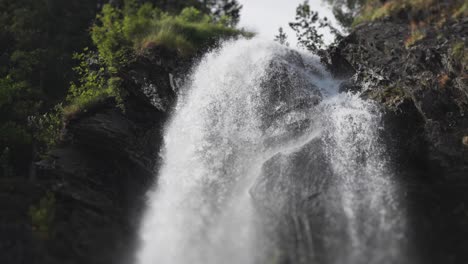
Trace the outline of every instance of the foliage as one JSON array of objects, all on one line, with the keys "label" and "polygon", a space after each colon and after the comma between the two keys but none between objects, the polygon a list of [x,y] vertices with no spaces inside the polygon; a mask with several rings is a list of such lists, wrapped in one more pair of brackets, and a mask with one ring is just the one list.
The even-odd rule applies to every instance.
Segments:
[{"label": "foliage", "polygon": [[97,23],[91,28],[91,37],[95,46],[96,46],[99,53],[99,58],[108,68],[111,73],[116,73],[120,67],[124,66],[130,54],[129,48],[131,45],[131,41],[125,35],[123,31],[123,12],[119,9],[115,8],[110,5],[104,5],[102,12],[97,17]]},{"label": "foliage", "polygon": [[82,49],[90,40],[88,32],[89,23],[94,17],[97,10],[96,0],[43,1],[33,0],[0,0],[0,137],[0,152],[8,148],[12,173],[18,176],[22,176],[27,173],[33,155],[36,130],[31,128],[29,120],[46,112],[62,99],[68,87],[69,82],[73,80],[72,62],[71,55],[75,50]]},{"label": "foliage", "polygon": [[342,27],[346,30],[350,28],[354,21],[355,17],[357,17],[361,10],[361,8],[366,2],[366,0],[326,0],[332,7],[333,14],[335,18]]},{"label": "foliage", "polygon": [[215,43],[219,39],[249,34],[231,27],[228,22],[222,20],[218,21],[212,16],[203,13],[192,7],[185,8],[177,15],[172,15],[159,9],[148,3],[139,6],[132,1],[128,1],[122,10],[111,5],[105,5],[102,11],[97,17],[97,21],[91,30],[91,37],[97,49],[96,53],[88,49],[80,54],[75,54],[74,58],[78,60],[80,64],[74,68],[79,77],[78,81],[72,83],[67,98],[68,103],[63,110],[66,119],[70,118],[111,97],[115,97],[121,106],[125,96],[120,86],[120,79],[119,74],[124,67],[133,60],[137,53],[148,47],[161,46],[175,50],[182,56],[191,56]]},{"label": "foliage", "polygon": [[451,48],[451,56],[454,61],[459,63],[461,67],[461,71],[466,73],[468,70],[468,49],[463,41],[459,41],[454,44]]},{"label": "foliage", "polygon": [[338,39],[341,38],[341,35],[337,29],[331,25],[327,18],[320,18],[317,11],[313,11],[310,6],[307,0],[306,0],[296,8],[296,12],[295,21],[288,24],[296,33],[299,45],[300,45],[312,52],[317,53],[319,50],[324,48],[324,44],[323,35],[319,31],[320,28],[326,28],[330,29],[331,33],[335,35]]},{"label": "foliage", "polygon": [[422,40],[426,35],[424,31],[424,25],[418,25],[414,22],[412,22],[410,28],[411,28],[410,35],[405,41],[404,43],[406,48],[408,48],[413,45],[420,40]]},{"label": "foliage", "polygon": [[34,130],[36,131],[34,135],[36,140],[39,145],[39,153],[42,154],[46,153],[60,141],[61,137],[61,132],[63,127],[62,116],[63,111],[62,104],[57,104],[53,109],[48,112],[38,116],[31,117],[30,120],[31,125],[34,126]]},{"label": "foliage", "polygon": [[457,9],[453,13],[452,17],[455,18],[468,17],[468,2],[466,1],[465,0],[464,4]]},{"label": "foliage", "polygon": [[202,13],[198,10],[194,8],[187,8],[181,11],[179,15],[173,16],[154,8],[150,5],[143,5],[134,16],[129,16],[124,19],[124,33],[127,39],[132,39],[134,44],[134,48],[141,49],[151,43],[158,45],[164,46],[170,49],[174,49],[184,56],[192,55],[201,49],[213,44],[218,40],[224,38],[237,36],[245,33],[229,26],[225,21],[217,21],[212,17]]},{"label": "foliage", "polygon": [[[83,53],[75,53],[74,58],[80,62],[74,69],[80,77],[77,82],[73,82],[70,87],[69,92],[66,99],[68,104],[63,109],[63,114],[66,120],[72,118],[78,114],[89,109],[110,97],[116,97],[118,89],[114,80],[110,75],[119,69],[114,67],[121,61],[117,62],[113,61],[115,55],[111,53],[110,57],[100,56],[95,52],[85,49]],[[109,67],[106,67],[106,62],[113,66]]]},{"label": "foliage", "polygon": [[209,7],[213,12],[213,17],[218,21],[226,21],[225,24],[230,26],[233,27],[237,25],[240,19],[240,12],[242,8],[242,4],[241,6],[237,1],[238,0],[221,0],[217,1],[212,1]]},{"label": "foliage", "polygon": [[429,0],[388,0],[384,1],[376,0],[368,0],[363,3],[359,16],[354,19],[353,26],[356,26],[363,23],[381,19],[390,16],[397,14],[404,10],[409,20],[414,21],[423,21],[427,24],[434,23],[443,23],[448,17],[456,18],[460,18],[468,15],[468,3],[464,0],[449,0],[445,1]]},{"label": "foliage", "polygon": [[281,44],[282,45],[289,46],[289,43],[287,41],[287,35],[284,31],[282,27],[281,26],[278,30],[278,35],[275,36],[274,40]]},{"label": "foliage", "polygon": [[45,239],[49,238],[51,234],[51,226],[53,222],[55,215],[55,205],[56,201],[55,196],[52,192],[48,192],[43,198],[41,198],[38,205],[32,205],[29,209],[29,214],[31,218],[31,222],[33,230],[36,234]]},{"label": "foliage", "polygon": [[389,86],[383,87],[380,89],[373,91],[370,92],[369,97],[386,105],[390,107],[396,105],[404,99],[408,97],[407,96],[404,89],[397,84],[397,85],[393,86]]},{"label": "foliage", "polygon": [[[81,0],[60,1],[56,0],[0,0],[0,136],[0,151],[8,148],[14,174],[20,176],[26,175],[32,159],[37,156],[36,149],[42,152],[54,145],[59,136],[62,109],[56,106],[63,102],[65,114],[69,116],[93,105],[110,96],[116,97],[118,102],[122,101],[123,93],[119,88],[119,72],[133,57],[135,49],[153,41],[177,48],[187,53],[198,49],[200,45],[197,41],[206,37],[216,37],[224,33],[231,34],[234,30],[230,27],[237,23],[241,7],[236,0],[173,0],[169,1],[149,0],[115,0],[111,1]],[[182,10],[191,6],[195,7],[204,14],[209,14],[210,21],[201,23],[186,22],[175,19]],[[92,47],[83,53],[92,55],[94,61],[87,60],[88,66],[81,65],[82,59],[78,59],[81,69],[90,68],[85,72],[76,71],[73,54],[83,51],[84,47]],[[152,28],[162,16],[166,20],[158,36]],[[131,29],[132,24],[143,27]],[[177,34],[172,34],[172,28],[178,30]],[[195,40],[190,37],[195,31]],[[138,34],[138,41],[132,38]],[[161,13],[161,17],[151,16]],[[102,6],[107,2],[112,4]]]},{"label": "foliage", "polygon": [[11,158],[10,149],[7,147],[1,152],[0,157],[0,166],[1,172],[0,170],[0,175],[5,178],[8,178],[13,176],[13,169],[11,163]]}]

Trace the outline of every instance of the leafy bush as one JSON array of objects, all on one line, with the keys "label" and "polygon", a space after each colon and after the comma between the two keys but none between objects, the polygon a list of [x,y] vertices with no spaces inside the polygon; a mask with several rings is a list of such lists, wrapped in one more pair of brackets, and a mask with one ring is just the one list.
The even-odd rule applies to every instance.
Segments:
[{"label": "leafy bush", "polygon": [[91,36],[98,52],[93,52],[87,49],[82,54],[75,54],[74,58],[80,62],[75,71],[80,76],[79,80],[71,85],[67,99],[68,104],[64,107],[64,114],[66,118],[70,118],[79,113],[84,111],[110,97],[115,97],[121,106],[125,96],[120,86],[121,81],[118,76],[121,69],[134,59],[136,53],[150,46],[163,46],[169,49],[174,49],[182,56],[192,56],[202,49],[211,45],[220,39],[241,35],[250,36],[249,33],[230,27],[225,20],[216,20],[211,16],[203,13],[192,7],[183,9],[179,15],[171,15],[147,3],[137,8],[132,4],[122,10],[106,4],[97,18],[97,23],[92,27]]},{"label": "leafy bush", "polygon": [[463,41],[459,41],[452,45],[451,51],[451,55],[452,59],[458,63],[461,67],[461,71],[463,72],[467,72],[468,70],[468,49]]},{"label": "leafy bush", "polygon": [[389,0],[385,1],[375,0],[367,0],[363,5],[359,16],[354,19],[353,26],[356,26],[362,23],[374,21],[396,14],[404,9],[408,13],[408,18],[423,21],[427,23],[443,23],[447,17],[457,18],[462,17],[467,15],[467,11],[468,5],[465,0],[450,0],[446,1],[428,0]]},{"label": "leafy bush", "polygon": [[212,16],[207,15],[192,7],[183,9],[179,15],[173,16],[154,8],[149,4],[145,4],[134,14],[125,17],[123,25],[123,30],[127,39],[133,40],[134,48],[137,50],[144,48],[150,43],[163,46],[167,48],[177,50],[179,54],[185,56],[192,55],[201,49],[212,44],[217,40],[222,38],[233,37],[239,35],[250,35],[247,33],[228,26],[226,21],[215,21]]},{"label": "leafy bush", "polygon": [[30,117],[30,122],[33,123],[36,132],[34,136],[38,144],[38,151],[41,156],[45,154],[60,141],[61,137],[61,133],[63,126],[62,117],[63,109],[61,104],[57,104],[53,109],[46,113],[35,117]]},{"label": "leafy bush", "polygon": [[29,214],[31,218],[31,222],[33,230],[37,235],[44,239],[50,238],[51,232],[51,226],[55,216],[55,195],[51,192],[49,192],[40,200],[38,205],[32,205],[29,209]]},{"label": "leafy bush", "polygon": [[457,9],[456,10],[453,14],[452,17],[454,18],[467,17],[468,15],[468,2],[466,1],[465,0],[464,4]]},{"label": "leafy bush", "polygon": [[325,48],[323,36],[319,31],[319,29],[328,28],[331,34],[335,35],[336,41],[342,38],[340,31],[332,25],[326,17],[322,18],[319,15],[317,11],[313,11],[310,5],[308,0],[303,0],[305,1],[296,8],[296,12],[295,21],[289,23],[289,26],[295,31],[298,42],[298,44],[310,51],[314,53],[318,53],[321,49]]},{"label": "leafy bush", "polygon": [[115,97],[117,89],[114,79],[110,77],[111,72],[113,72],[117,69],[109,69],[110,67],[106,67],[107,63],[114,65],[111,61],[113,58],[108,57],[109,61],[102,61],[104,58],[96,53],[85,49],[84,53],[76,54],[75,53],[74,58],[79,61],[79,65],[74,68],[80,77],[77,82],[73,82],[70,87],[68,95],[66,99],[68,103],[63,109],[63,112],[65,119],[69,119],[81,112],[85,111],[95,105],[110,97]]}]

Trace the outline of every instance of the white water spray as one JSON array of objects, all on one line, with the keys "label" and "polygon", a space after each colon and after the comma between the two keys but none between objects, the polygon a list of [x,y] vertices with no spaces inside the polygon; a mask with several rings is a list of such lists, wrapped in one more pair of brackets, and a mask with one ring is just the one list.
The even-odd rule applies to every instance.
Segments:
[{"label": "white water spray", "polygon": [[[327,262],[334,263],[386,263],[377,261],[393,259],[393,254],[398,254],[397,239],[388,232],[402,232],[402,223],[387,222],[391,219],[401,219],[401,216],[389,218],[388,213],[392,211],[394,186],[386,170],[383,150],[378,140],[379,119],[376,108],[355,96],[337,93],[338,82],[333,80],[316,59],[273,43],[256,40],[241,40],[225,44],[221,49],[208,54],[195,69],[190,83],[180,96],[176,111],[165,133],[162,166],[158,174],[157,183],[149,195],[149,204],[140,229],[141,246],[137,254],[137,264],[241,264],[272,263],[273,247],[280,247],[281,241],[274,241],[274,229],[264,228],[270,216],[259,211],[252,198],[253,187],[265,170],[264,164],[278,153],[288,155],[300,149],[311,140],[322,139],[324,157],[330,164],[334,176],[333,187],[320,192],[335,192],[334,195],[323,195],[333,200],[327,203],[333,216],[336,211],[344,212],[345,230],[342,235],[349,238],[342,255]],[[283,210],[282,203],[292,190],[286,184],[270,204],[279,211]],[[295,262],[308,261],[307,257],[299,256]],[[312,234],[304,234],[311,245]],[[318,180],[325,175],[309,175]],[[381,251],[370,256],[367,251]],[[343,240],[330,234],[332,240]],[[316,249],[309,245],[305,252]],[[315,233],[308,224],[308,232]],[[378,240],[378,245],[369,245]],[[358,262],[366,259],[371,262]],[[285,253],[283,259],[289,260]]]}]

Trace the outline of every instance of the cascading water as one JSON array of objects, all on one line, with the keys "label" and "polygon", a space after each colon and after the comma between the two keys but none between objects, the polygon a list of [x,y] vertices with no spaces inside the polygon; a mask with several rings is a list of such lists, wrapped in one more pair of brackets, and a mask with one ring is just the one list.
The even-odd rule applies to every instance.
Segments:
[{"label": "cascading water", "polygon": [[339,82],[332,79],[315,58],[273,43],[256,40],[239,40],[227,43],[222,48],[207,55],[195,69],[190,82],[180,96],[176,110],[165,134],[165,146],[162,152],[164,162],[159,172],[157,183],[149,195],[149,204],[140,229],[141,246],[137,254],[137,264],[309,263],[401,263],[404,226],[404,212],[396,198],[397,185],[386,167],[385,153],[378,139],[379,113],[376,107],[354,95],[337,93]]}]

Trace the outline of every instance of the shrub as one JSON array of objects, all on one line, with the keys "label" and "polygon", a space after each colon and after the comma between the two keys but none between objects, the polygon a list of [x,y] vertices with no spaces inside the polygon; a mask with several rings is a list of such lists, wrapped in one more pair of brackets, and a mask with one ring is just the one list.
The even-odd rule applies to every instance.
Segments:
[{"label": "shrub", "polygon": [[150,43],[168,48],[177,50],[181,56],[187,56],[192,55],[204,47],[214,44],[218,39],[242,35],[249,36],[249,33],[227,26],[223,21],[215,22],[211,16],[202,13],[198,10],[194,8],[185,8],[178,16],[172,16],[159,10],[154,8],[149,4],[144,4],[135,15],[126,17],[124,21],[124,33],[128,39],[132,39],[135,50],[141,50]]},{"label": "shrub", "polygon": [[67,98],[67,104],[64,108],[64,116],[68,119],[111,97],[115,98],[120,107],[125,96],[120,86],[119,72],[134,59],[136,53],[150,46],[161,46],[175,50],[182,56],[192,56],[204,48],[214,44],[217,40],[240,35],[251,36],[251,34],[231,27],[222,19],[217,21],[211,16],[205,14],[194,8],[184,8],[179,15],[174,16],[162,11],[147,3],[138,8],[134,5],[128,5],[122,10],[106,4],[97,18],[97,23],[92,27],[91,36],[97,51],[93,52],[86,48],[83,53],[75,54],[74,58],[79,61],[79,65],[73,69],[80,76],[78,80],[71,84]]},{"label": "shrub", "polygon": [[468,2],[465,1],[464,4],[457,9],[456,10],[453,14],[452,17],[455,18],[467,17],[468,15]]},{"label": "shrub", "polygon": [[406,48],[408,48],[412,46],[417,42],[420,40],[422,40],[426,35],[424,29],[424,24],[420,25],[416,24],[415,22],[411,22],[410,26],[411,30],[410,29],[410,34],[404,43]]},{"label": "shrub", "polygon": [[84,53],[75,54],[74,58],[80,62],[78,66],[74,68],[75,72],[80,76],[77,82],[73,82],[70,87],[68,95],[66,99],[67,104],[63,109],[63,113],[65,120],[67,120],[79,114],[84,112],[111,97],[115,99],[118,106],[122,107],[123,93],[120,87],[120,83],[121,81],[112,68],[112,66],[108,66],[99,54],[85,49]]},{"label": "shrub", "polygon": [[37,141],[38,145],[38,151],[40,155],[44,155],[61,140],[61,132],[63,127],[62,116],[63,112],[63,108],[61,104],[58,104],[51,110],[47,113],[31,118],[31,122],[34,122],[35,131],[37,131],[34,135]]},{"label": "shrub", "polygon": [[41,237],[41,238],[46,239],[50,237],[51,233],[51,226],[53,222],[55,215],[55,197],[52,192],[48,192],[43,198],[41,198],[38,205],[32,205],[29,209],[29,214],[31,218],[31,222],[34,233]]},{"label": "shrub", "polygon": [[463,41],[459,41],[454,44],[451,48],[451,56],[454,61],[458,63],[459,63],[462,68],[461,70],[466,72],[467,71],[468,63],[468,48],[465,47],[465,43]]},{"label": "shrub", "polygon": [[417,18],[426,22],[427,23],[437,23],[445,21],[445,17],[450,17],[457,18],[461,17],[467,13],[468,4],[463,0],[450,0],[446,2],[433,0],[389,0],[385,1],[375,0],[367,0],[361,9],[360,15],[355,18],[352,27],[356,26],[360,24],[377,20],[396,14],[404,9],[407,13],[409,18]]}]

